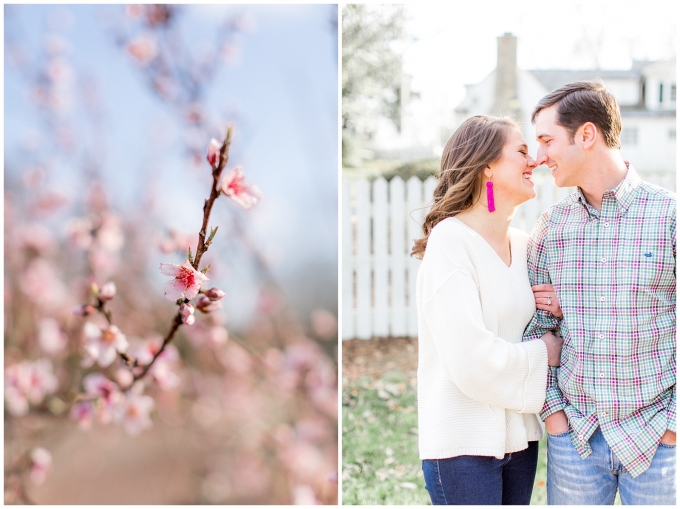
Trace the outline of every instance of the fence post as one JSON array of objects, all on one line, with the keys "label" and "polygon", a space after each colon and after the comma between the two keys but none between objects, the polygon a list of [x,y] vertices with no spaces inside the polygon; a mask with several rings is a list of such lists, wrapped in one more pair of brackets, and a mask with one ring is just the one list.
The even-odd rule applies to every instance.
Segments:
[{"label": "fence post", "polygon": [[342,317],[342,340],[355,338],[354,293],[354,265],[353,260],[355,241],[352,230],[351,188],[351,181],[347,179],[343,179],[342,184],[342,240],[341,244],[342,260],[342,304],[343,308]]},{"label": "fence post", "polygon": [[397,337],[405,336],[407,331],[406,326],[405,288],[406,284],[405,242],[406,238],[405,205],[405,184],[403,179],[399,177],[393,177],[389,184],[390,196],[390,245],[391,249],[390,264],[391,272],[390,285],[391,289],[390,294],[391,299],[390,328],[391,335]]}]

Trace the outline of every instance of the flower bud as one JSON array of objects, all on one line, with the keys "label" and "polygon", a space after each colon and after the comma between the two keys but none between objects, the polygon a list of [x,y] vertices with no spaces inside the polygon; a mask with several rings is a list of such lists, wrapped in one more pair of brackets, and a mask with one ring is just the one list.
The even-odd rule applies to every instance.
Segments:
[{"label": "flower bud", "polygon": [[189,326],[195,323],[195,316],[192,314],[190,314],[186,316],[183,316],[182,320],[185,325],[189,325]]},{"label": "flower bud", "polygon": [[87,304],[84,304],[77,306],[72,310],[72,314],[76,316],[88,316],[94,313],[97,310],[91,305]]},{"label": "flower bud", "polygon": [[218,301],[222,299],[226,294],[224,292],[217,288],[214,287],[207,290],[203,293],[212,301]]},{"label": "flower bud", "polygon": [[186,317],[190,316],[194,314],[194,308],[191,304],[183,303],[180,306],[179,311],[182,316],[182,317]]},{"label": "flower bud", "polygon": [[99,293],[99,289],[98,285],[94,282],[93,282],[90,287],[90,290],[92,294],[96,297],[98,297]]},{"label": "flower bud", "polygon": [[219,301],[211,301],[206,295],[201,295],[196,305],[197,309],[204,313],[209,313],[218,309],[222,309],[222,303]]},{"label": "flower bud", "polygon": [[99,295],[98,298],[103,301],[107,301],[113,299],[116,293],[116,286],[114,282],[105,283],[99,291]]},{"label": "flower bud", "polygon": [[207,153],[207,159],[211,166],[216,166],[219,160],[219,154],[221,147],[219,143],[216,139],[212,138],[208,146]]}]

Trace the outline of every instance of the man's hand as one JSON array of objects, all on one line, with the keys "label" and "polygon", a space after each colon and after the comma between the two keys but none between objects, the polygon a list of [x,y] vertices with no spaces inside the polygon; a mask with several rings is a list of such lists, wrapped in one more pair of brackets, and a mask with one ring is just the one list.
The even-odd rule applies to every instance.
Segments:
[{"label": "man's hand", "polygon": [[[568,429],[568,420],[564,411],[561,410],[552,414],[545,419],[545,425],[547,434],[556,435],[560,434],[564,432]],[[675,437],[672,438],[675,440]]]},{"label": "man's hand", "polygon": [[676,445],[676,433],[669,430],[666,430],[664,434],[662,436],[660,441],[665,444],[668,445]]}]

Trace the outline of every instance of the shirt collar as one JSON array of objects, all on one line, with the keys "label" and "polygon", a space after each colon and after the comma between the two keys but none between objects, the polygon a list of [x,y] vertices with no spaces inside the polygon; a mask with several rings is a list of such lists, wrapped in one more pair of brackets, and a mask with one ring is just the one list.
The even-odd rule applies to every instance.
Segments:
[{"label": "shirt collar", "polygon": [[[619,215],[624,214],[632,203],[635,197],[636,191],[641,181],[639,176],[632,165],[628,161],[624,161],[628,170],[624,178],[614,189],[605,191],[603,199],[612,194],[618,205],[618,211]],[[587,201],[580,187],[577,187],[577,196],[582,204],[591,215],[596,211]]]}]

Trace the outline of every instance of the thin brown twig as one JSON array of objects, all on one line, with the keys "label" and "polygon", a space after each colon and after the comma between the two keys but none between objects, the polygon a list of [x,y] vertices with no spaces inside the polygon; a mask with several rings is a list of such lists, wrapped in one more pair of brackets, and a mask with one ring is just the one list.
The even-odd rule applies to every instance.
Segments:
[{"label": "thin brown twig", "polygon": [[[222,172],[226,165],[228,160],[233,128],[230,124],[227,129],[227,134],[220,150],[220,157],[217,165],[214,167],[212,172],[213,180],[211,191],[209,198],[205,200],[203,209],[204,215],[201,229],[199,233],[199,239],[194,259],[192,265],[195,270],[198,270],[200,261],[203,255],[208,249],[212,241],[212,234],[206,242],[207,230],[211,212],[214,203],[220,194],[219,183]],[[172,325],[170,329],[166,335],[160,348],[149,363],[144,366],[142,371],[134,376],[133,383],[144,377],[160,355],[162,354],[166,347],[172,340],[176,332],[183,323],[179,310],[174,317]],[[183,302],[187,303],[190,301],[185,298]]]}]

